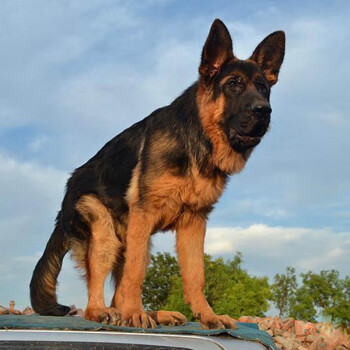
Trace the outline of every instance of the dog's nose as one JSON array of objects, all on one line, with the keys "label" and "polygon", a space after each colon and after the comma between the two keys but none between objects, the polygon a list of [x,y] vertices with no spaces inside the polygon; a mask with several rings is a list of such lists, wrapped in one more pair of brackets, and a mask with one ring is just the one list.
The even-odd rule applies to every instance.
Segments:
[{"label": "dog's nose", "polygon": [[256,102],[251,106],[251,110],[253,114],[257,117],[263,117],[261,118],[267,117],[271,114],[272,110],[269,103],[265,102]]}]

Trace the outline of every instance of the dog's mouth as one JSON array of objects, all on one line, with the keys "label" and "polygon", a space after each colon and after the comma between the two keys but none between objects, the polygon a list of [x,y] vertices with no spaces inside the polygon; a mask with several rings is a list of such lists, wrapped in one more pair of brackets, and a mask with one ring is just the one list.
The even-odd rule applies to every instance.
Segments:
[{"label": "dog's mouth", "polygon": [[230,127],[230,142],[232,147],[237,150],[240,151],[246,150],[246,149],[254,147],[259,144],[261,140],[263,135],[240,135],[234,127]]},{"label": "dog's mouth", "polygon": [[262,138],[268,130],[270,122],[270,114],[264,118],[260,116],[250,115],[249,114],[242,118],[233,117],[228,120],[227,129],[227,135],[232,148],[239,152],[243,152],[248,149],[252,148],[259,144]]}]

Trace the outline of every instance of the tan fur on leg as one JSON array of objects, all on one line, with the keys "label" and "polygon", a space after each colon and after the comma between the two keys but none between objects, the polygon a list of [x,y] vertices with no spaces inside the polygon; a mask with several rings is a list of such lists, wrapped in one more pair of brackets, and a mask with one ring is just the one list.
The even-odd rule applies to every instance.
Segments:
[{"label": "tan fur on leg", "polygon": [[154,217],[140,210],[131,210],[129,218],[129,223],[127,231],[127,244],[125,256],[125,264],[121,286],[122,304],[122,320],[126,325],[145,328],[155,328],[156,324],[154,320],[145,313],[142,306],[141,289],[145,274],[146,267],[148,262],[148,242],[155,225]]},{"label": "tan fur on leg", "polygon": [[179,223],[177,227],[177,252],[183,281],[184,297],[185,301],[190,304],[194,315],[199,319],[202,327],[206,329],[221,328],[236,328],[233,319],[231,323],[224,317],[221,322],[220,316],[215,315],[208,303],[203,293],[205,281],[204,272],[204,241],[206,226],[205,218],[197,214],[189,213],[185,213],[183,218]]},{"label": "tan fur on leg", "polygon": [[88,250],[86,258],[86,274],[88,289],[88,304],[85,313],[85,317],[90,320],[106,323],[115,324],[119,321],[118,311],[113,308],[106,308],[104,297],[104,287],[105,279],[115,263],[116,258],[121,245],[115,234],[112,217],[106,208],[96,197],[88,195],[81,198],[75,207],[90,225],[91,236],[89,242]]}]

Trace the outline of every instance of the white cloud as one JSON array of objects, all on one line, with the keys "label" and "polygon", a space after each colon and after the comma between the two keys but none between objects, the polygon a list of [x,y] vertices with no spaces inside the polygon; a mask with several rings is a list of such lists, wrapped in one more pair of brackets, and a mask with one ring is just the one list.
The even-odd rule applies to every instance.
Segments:
[{"label": "white cloud", "polygon": [[65,172],[59,171],[51,167],[44,166],[34,162],[25,162],[17,160],[0,151],[0,171],[1,193],[2,199],[0,203],[0,242],[7,242],[12,249],[6,250],[0,258],[0,261],[16,252],[16,256],[20,251],[25,255],[33,249],[31,244],[37,243],[41,233],[48,235],[47,229],[51,228],[56,214],[60,207],[60,203],[62,199],[66,180],[68,176]]},{"label": "white cloud", "polygon": [[[281,249],[292,241],[298,240],[303,236],[309,234],[311,230],[300,228],[269,227],[263,224],[255,224],[245,228],[240,227],[218,228],[209,228],[208,230],[206,246],[209,252],[215,254],[225,253],[236,250],[255,249],[258,251],[266,249],[270,249],[277,254],[281,254],[280,249]],[[224,249],[216,248],[219,240],[225,242]]]},{"label": "white cloud", "polygon": [[264,200],[263,198],[257,199],[251,199],[247,198],[242,200],[238,201],[233,210],[239,212],[243,212],[253,214],[258,214],[267,217],[272,217],[276,219],[281,219],[290,217],[292,214],[285,208],[281,207],[280,203],[271,203],[271,200],[266,198]]},{"label": "white cloud", "polygon": [[348,121],[348,119],[342,112],[338,111],[331,111],[327,113],[325,113],[320,115],[320,119],[324,121],[327,124],[334,126],[340,126],[344,125],[345,126]]},{"label": "white cloud", "polygon": [[67,174],[48,166],[43,166],[36,162],[30,161],[22,162],[0,151],[0,179],[2,186],[3,193],[11,202],[19,204],[25,201],[33,203],[38,199],[38,196],[44,196],[46,200],[57,202],[57,195],[63,193],[64,185],[67,178]]},{"label": "white cloud", "polygon": [[[75,76],[67,80],[58,87],[57,96],[56,96],[58,105],[63,109],[65,118],[54,122],[61,125],[65,124],[65,129],[71,127],[71,125],[79,125],[85,130],[105,130],[107,126],[118,125],[135,118],[135,109],[139,108],[137,98],[142,100],[146,103],[142,103],[143,108],[147,109],[147,101],[143,99],[143,94],[141,93],[139,81],[142,81],[137,72],[129,65],[118,66],[117,64],[107,65],[101,64],[88,71]],[[66,117],[70,117],[69,124]]]},{"label": "white cloud", "polygon": [[[72,3],[37,1],[36,5],[22,2],[19,6],[17,1],[5,4],[0,4],[0,31],[8,34],[0,37],[0,46],[5,53],[0,67],[1,81],[1,87],[0,127],[15,127],[32,123],[37,123],[41,125],[50,125],[57,117],[64,118],[61,108],[55,104],[54,97],[55,91],[61,80],[66,78],[94,64],[88,61],[95,55],[99,55],[98,45],[107,45],[112,37],[114,45],[122,44],[122,40],[130,40],[133,32],[141,31],[142,27],[135,10],[136,6],[135,2],[104,1],[102,5],[99,1],[79,2],[79,6]],[[129,36],[124,32],[138,26]],[[98,60],[105,62],[110,58]],[[114,56],[118,56],[117,50]],[[71,66],[75,67],[72,72]]]},{"label": "white cloud", "polygon": [[23,121],[17,109],[5,100],[4,98],[0,97],[0,128],[15,127],[21,125]]},{"label": "white cloud", "polygon": [[48,143],[49,139],[46,135],[41,135],[37,137],[34,140],[28,144],[29,148],[32,152],[37,152],[39,151]]},{"label": "white cloud", "polygon": [[334,216],[340,218],[350,218],[350,210],[343,210],[345,211],[340,211],[335,213]]},{"label": "white cloud", "polygon": [[350,275],[350,232],[334,232],[329,228],[320,229],[297,227],[285,227],[277,226],[273,227],[263,224],[256,224],[246,227],[209,227],[206,238],[206,251],[211,254],[218,255],[223,255],[234,254],[235,251],[241,251],[245,259],[249,272],[254,271],[258,274],[274,274],[290,265],[295,266],[299,271],[329,269],[334,268],[346,275]]},{"label": "white cloud", "polygon": [[[344,275],[350,275],[350,232],[335,232],[329,228],[320,228],[272,226],[264,224],[255,224],[247,226],[217,227],[210,227],[210,220],[205,242],[205,252],[216,256],[220,255],[231,259],[237,251],[242,252],[244,257],[244,266],[252,274],[273,276],[275,273],[283,271],[289,265],[295,266],[299,272],[304,272],[310,269],[317,271],[323,269],[337,269]],[[152,252],[169,251],[175,255],[175,235],[171,233],[155,235],[152,239]]]},{"label": "white cloud", "polygon": [[17,263],[23,263],[27,264],[28,263],[33,264],[37,262],[41,256],[42,253],[41,252],[37,252],[33,255],[28,255],[16,256],[12,258],[13,261]]},{"label": "white cloud", "polygon": [[0,265],[0,303],[13,298],[24,308],[28,303],[28,287],[32,271],[40,255],[38,251],[42,252],[52,230],[56,214],[59,209],[67,174],[51,167],[47,167],[35,162],[22,162],[0,151],[0,175],[1,191],[0,212],[0,240],[1,244]]}]

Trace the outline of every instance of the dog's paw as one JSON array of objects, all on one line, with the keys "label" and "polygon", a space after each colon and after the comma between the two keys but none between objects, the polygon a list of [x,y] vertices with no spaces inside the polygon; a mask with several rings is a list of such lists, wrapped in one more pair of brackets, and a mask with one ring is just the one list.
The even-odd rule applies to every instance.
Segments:
[{"label": "dog's paw", "polygon": [[225,327],[227,329],[237,329],[237,325],[235,320],[229,316],[227,315],[219,315],[218,317],[220,321]]},{"label": "dog's paw", "polygon": [[142,310],[139,311],[123,312],[121,321],[120,325],[123,326],[129,327],[144,328],[155,328],[157,327],[156,323],[151,316],[150,316],[145,312]]},{"label": "dog's paw", "polygon": [[146,313],[158,324],[170,326],[179,326],[183,325],[187,323],[187,320],[185,316],[178,312],[174,311],[166,311],[160,310],[162,311],[153,311]]},{"label": "dog's paw", "polygon": [[87,320],[89,320],[102,323],[103,324],[115,325],[119,325],[121,319],[121,315],[118,311],[118,310],[112,307],[107,307],[109,308],[87,308],[84,315]]},{"label": "dog's paw", "polygon": [[235,320],[230,317],[226,315],[223,315],[219,316],[213,313],[210,313],[206,314],[202,314],[198,316],[200,324],[203,329],[235,329],[237,328]]}]

